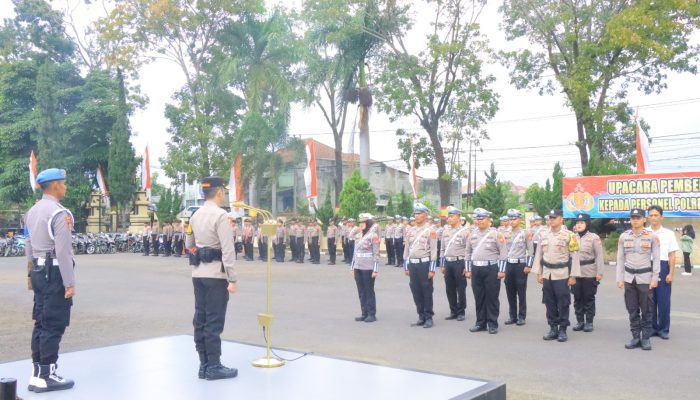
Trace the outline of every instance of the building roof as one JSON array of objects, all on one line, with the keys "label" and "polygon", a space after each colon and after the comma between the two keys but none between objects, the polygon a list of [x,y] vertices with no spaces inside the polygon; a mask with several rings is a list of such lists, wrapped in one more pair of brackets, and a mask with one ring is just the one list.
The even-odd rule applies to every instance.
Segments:
[{"label": "building roof", "polygon": [[[316,140],[312,139],[314,145],[315,155],[317,160],[335,160],[335,149]],[[295,155],[293,151],[289,149],[282,149],[278,151],[284,162],[289,162],[293,160]],[[342,152],[342,160],[349,163],[354,161],[359,162],[359,154],[349,153]],[[371,159],[370,162],[374,162]]]}]

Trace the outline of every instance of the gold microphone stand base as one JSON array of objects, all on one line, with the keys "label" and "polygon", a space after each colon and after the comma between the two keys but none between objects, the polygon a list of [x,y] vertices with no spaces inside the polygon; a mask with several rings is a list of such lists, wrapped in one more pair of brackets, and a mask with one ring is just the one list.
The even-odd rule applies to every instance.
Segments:
[{"label": "gold microphone stand base", "polygon": [[266,358],[261,358],[253,361],[252,364],[253,367],[262,368],[276,368],[281,367],[285,365],[284,361],[276,358],[270,357],[264,357]]}]

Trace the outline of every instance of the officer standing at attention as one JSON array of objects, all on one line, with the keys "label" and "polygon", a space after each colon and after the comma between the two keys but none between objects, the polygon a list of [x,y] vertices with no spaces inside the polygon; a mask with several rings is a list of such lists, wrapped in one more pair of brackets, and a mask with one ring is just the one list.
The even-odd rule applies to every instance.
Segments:
[{"label": "officer standing at attention", "polygon": [[505,277],[507,250],[505,237],[495,228],[491,227],[491,213],[485,209],[476,208],[473,215],[477,229],[473,230],[465,247],[466,271],[466,278],[473,279],[472,287],[475,299],[476,315],[476,322],[469,332],[476,332],[488,330],[489,334],[496,334],[498,330],[500,280]]},{"label": "officer standing at attention", "polygon": [[347,227],[346,240],[346,246],[348,254],[348,259],[347,264],[351,264],[353,258],[355,245],[355,241],[357,234],[357,227],[355,227],[355,219],[350,217],[347,221],[348,223]]},{"label": "officer standing at attention", "polygon": [[144,229],[142,233],[142,238],[144,251],[143,255],[148,256],[150,252],[150,243],[151,227],[149,223],[145,223],[144,225]]},{"label": "officer standing at attention", "polygon": [[660,242],[658,236],[648,229],[643,228],[646,221],[644,209],[635,208],[631,210],[630,217],[631,229],[624,232],[619,238],[616,271],[616,277],[618,288],[624,288],[624,298],[629,317],[632,340],[624,347],[630,349],[640,347],[644,350],[651,350],[653,291],[658,285],[660,269]]},{"label": "officer standing at attention", "polygon": [[531,238],[528,232],[521,228],[521,220],[522,216],[521,212],[515,209],[509,209],[507,213],[511,226],[506,236],[507,240],[507,260],[506,273],[504,281],[509,305],[509,319],[504,323],[507,325],[515,324],[519,326],[525,325],[527,310],[526,296],[527,282],[527,278],[532,266],[533,260]]},{"label": "officer standing at attention", "polygon": [[497,230],[498,230],[499,233],[504,233],[509,230],[510,230],[510,221],[508,216],[503,216],[499,218],[500,224]]},{"label": "officer standing at attention", "polygon": [[362,313],[360,317],[356,317],[355,321],[363,321],[369,323],[376,321],[376,300],[374,288],[375,279],[378,273],[380,238],[372,215],[367,213],[361,213],[359,217],[358,237],[355,246],[351,267],[358,290]]},{"label": "officer standing at attention", "polygon": [[336,238],[338,235],[338,228],[335,224],[335,220],[331,218],[328,222],[329,225],[327,229],[327,246],[329,258],[328,265],[335,265],[336,261],[336,250],[337,252],[336,243]]},{"label": "officer standing at attention", "polygon": [[284,221],[278,218],[276,232],[273,241],[273,245],[275,260],[278,262],[284,262],[285,250],[285,236],[286,230],[284,226]]},{"label": "officer standing at attention", "polygon": [[246,261],[254,261],[253,239],[254,233],[250,218],[246,217],[244,220],[244,225],[243,229],[242,238],[244,249],[244,253]]},{"label": "officer standing at attention", "polygon": [[174,229],[171,222],[169,220],[165,225],[163,230],[164,240],[164,256],[169,258],[172,254],[172,242],[174,234]]},{"label": "officer standing at attention", "polygon": [[572,288],[574,299],[574,307],[577,323],[572,330],[576,331],[593,332],[593,321],[595,314],[595,298],[598,286],[603,277],[604,259],[604,254],[601,240],[599,236],[590,231],[590,215],[583,213],[578,213],[576,219],[575,231],[579,238],[579,255],[581,270],[581,277],[576,279],[576,283]]},{"label": "officer standing at attention", "polygon": [[534,273],[538,276],[538,283],[543,284],[543,296],[546,309],[546,317],[551,330],[542,338],[547,341],[557,339],[560,343],[568,340],[566,329],[570,325],[569,316],[569,309],[571,301],[571,295],[569,287],[576,284],[576,278],[581,276],[579,257],[579,245],[577,236],[563,227],[562,210],[553,208],[548,215],[548,223],[550,228],[542,231],[533,266]]},{"label": "officer standing at attention", "polygon": [[288,233],[290,250],[291,252],[291,257],[292,261],[296,261],[298,257],[297,243],[296,238],[296,218],[292,218],[290,222],[287,229]]},{"label": "officer standing at attention", "polygon": [[444,319],[451,320],[464,321],[466,308],[466,292],[467,282],[465,274],[465,250],[470,234],[468,227],[463,227],[460,221],[461,211],[454,207],[450,206],[446,209],[448,214],[447,221],[447,225],[441,231],[443,247],[441,248],[440,259],[441,271],[444,276],[447,297],[450,309],[450,315]]},{"label": "officer standing at attention", "polygon": [[200,358],[200,365],[198,375],[200,379],[215,380],[237,377],[236,368],[227,368],[221,364],[221,342],[220,335],[224,328],[229,293],[234,294],[237,289],[234,266],[235,260],[235,247],[226,212],[221,206],[225,204],[225,184],[221,177],[208,177],[201,180],[205,203],[190,220],[190,226],[186,244],[191,253],[190,263],[193,267],[192,276],[195,300],[195,312],[193,321],[195,346]]},{"label": "officer standing at attention", "polygon": [[258,224],[256,228],[256,233],[258,245],[259,256],[259,260],[263,261],[267,261],[268,257],[268,237],[262,233],[262,224]]},{"label": "officer standing at attention", "polygon": [[394,219],[391,215],[386,217],[387,222],[384,235],[386,251],[387,253],[387,261],[386,265],[396,265],[394,245]]},{"label": "officer standing at attention", "polygon": [[159,256],[159,242],[160,232],[159,221],[154,221],[151,227],[151,238],[153,250],[153,256]]},{"label": "officer standing at attention", "polygon": [[395,215],[396,224],[394,228],[394,247],[395,255],[396,267],[402,267],[404,264],[404,239],[406,235],[408,218]]},{"label": "officer standing at attention", "polygon": [[403,254],[405,274],[410,277],[410,287],[418,314],[418,321],[411,326],[422,326],[430,329],[433,325],[433,282],[437,261],[437,239],[436,234],[428,220],[429,209],[421,203],[415,203],[414,208],[416,226],[409,229],[406,234],[405,250]]},{"label": "officer standing at attention", "polygon": [[317,224],[315,219],[312,219],[310,222],[308,230],[307,229],[309,251],[312,264],[320,264],[320,237],[322,232],[320,227]]},{"label": "officer standing at attention", "polygon": [[532,254],[535,254],[538,246],[539,242],[540,235],[543,228],[542,225],[542,217],[538,215],[534,215],[530,220],[531,225],[530,228],[530,233],[532,237],[533,250]]},{"label": "officer standing at attention", "polygon": [[35,321],[31,341],[33,372],[29,382],[28,390],[36,393],[69,389],[74,386],[74,381],[63,378],[56,373],[60,341],[70,321],[70,313],[75,292],[74,262],[72,248],[73,215],[59,203],[66,195],[65,171],[53,168],[40,172],[36,179],[43,193],[42,199],[35,203],[26,215],[25,225],[28,232],[25,243],[25,254],[32,267],[30,278],[34,295],[33,320]]},{"label": "officer standing at attention", "polygon": [[657,336],[665,340],[669,339],[670,325],[671,301],[671,294],[675,265],[675,256],[679,248],[674,232],[669,229],[662,226],[663,216],[663,208],[657,205],[653,205],[647,209],[649,224],[649,229],[659,238],[660,256],[660,269],[658,285],[653,291],[652,322],[652,336]]},{"label": "officer standing at attention", "polygon": [[174,257],[181,257],[183,246],[182,237],[183,237],[181,221],[182,220],[176,219],[173,233],[174,255]]}]

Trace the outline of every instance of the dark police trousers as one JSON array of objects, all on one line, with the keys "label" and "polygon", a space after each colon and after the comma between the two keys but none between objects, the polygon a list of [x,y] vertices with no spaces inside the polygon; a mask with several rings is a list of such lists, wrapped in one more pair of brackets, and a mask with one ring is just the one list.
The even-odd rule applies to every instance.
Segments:
[{"label": "dark police trousers", "polygon": [[159,255],[159,239],[157,234],[151,234],[153,250],[155,255]]},{"label": "dark police trousers", "polygon": [[309,246],[310,260],[313,262],[320,262],[320,255],[319,236],[311,236],[308,245]]},{"label": "dark police trousers", "polygon": [[297,245],[296,236],[289,236],[291,255],[292,261],[296,261],[298,259],[297,252]]},{"label": "dark police trousers", "polygon": [[354,275],[358,291],[361,307],[362,316],[366,317],[369,316],[376,316],[376,300],[374,288],[375,278],[372,278],[373,270],[364,270],[354,269]]},{"label": "dark police trousers", "polygon": [[227,305],[229,298],[229,294],[227,290],[228,283],[225,279],[209,278],[192,278],[195,298],[195,312],[193,320],[194,332],[194,338],[196,349],[201,357],[205,356],[203,361],[213,364],[220,362],[221,350],[221,342],[220,335],[224,328]]},{"label": "dark police trousers", "polygon": [[549,326],[557,326],[564,329],[570,325],[569,316],[570,311],[571,295],[568,283],[568,279],[550,280],[552,279],[544,279],[543,286],[543,301],[546,307],[546,315]]},{"label": "dark police trousers", "polygon": [[495,264],[488,266],[472,266],[472,287],[475,299],[476,315],[476,325],[483,327],[498,327],[498,319],[500,306],[499,297],[501,283],[498,277],[498,266]]},{"label": "dark police trousers", "polygon": [[349,261],[347,262],[351,262],[353,258],[354,254],[355,242],[354,240],[348,240],[347,244],[348,258]]},{"label": "dark police trousers", "polygon": [[266,237],[262,239],[258,239],[258,246],[259,256],[261,260],[266,261],[268,257],[268,250],[267,239]]},{"label": "dark police trousers", "polygon": [[179,256],[182,254],[183,244],[181,238],[176,238],[174,239],[175,245],[175,254]]},{"label": "dark police trousers", "polygon": [[389,265],[395,265],[396,263],[394,245],[394,239],[392,238],[385,238],[385,244],[388,260],[389,261],[387,261]]},{"label": "dark police trousers", "polygon": [[450,262],[445,260],[445,274],[444,274],[446,293],[450,309],[450,315],[457,316],[461,315],[464,316],[466,308],[466,293],[467,281],[464,275],[465,269],[465,264],[464,259]]},{"label": "dark police trousers", "polygon": [[43,365],[55,364],[58,358],[59,345],[66,328],[70,322],[70,313],[73,303],[72,299],[65,299],[65,290],[58,266],[49,266],[39,267],[35,266],[31,274],[31,278],[34,294],[33,320],[35,321],[31,339],[32,360]]},{"label": "dark police trousers", "polygon": [[402,238],[398,239],[394,238],[394,243],[395,257],[397,265],[403,265],[404,263],[403,252],[404,254],[404,245],[403,240]]},{"label": "dark police trousers", "polygon": [[280,262],[284,262],[285,250],[285,244],[286,243],[283,242],[275,244],[275,253],[274,251],[276,261]]},{"label": "dark police trousers", "polygon": [[657,288],[653,289],[653,303],[651,307],[652,313],[652,324],[653,332],[656,333],[669,334],[670,326],[670,319],[671,297],[672,285],[667,283],[666,282],[666,278],[669,273],[669,261],[660,261],[660,267],[659,280]]},{"label": "dark police trousers", "polygon": [[630,327],[633,337],[639,337],[641,332],[643,338],[650,338],[652,331],[652,320],[653,294],[648,283],[637,283],[635,278],[632,283],[624,283],[625,292],[624,297],[627,310],[629,315]]},{"label": "dark police trousers", "polygon": [[305,256],[304,237],[296,237],[297,256],[296,261],[299,262],[303,263],[304,261]]},{"label": "dark police trousers", "polygon": [[577,322],[592,322],[595,315],[595,297],[597,292],[597,288],[599,284],[595,277],[576,277],[576,283],[572,288],[574,299],[574,308]]},{"label": "dark police trousers", "polygon": [[252,237],[244,240],[243,245],[244,243],[244,251],[245,259],[249,260],[253,260],[254,258],[253,240]]},{"label": "dark police trousers", "polygon": [[432,318],[434,314],[433,309],[433,280],[428,278],[430,262],[424,262],[420,263],[409,263],[408,268],[410,275],[409,285],[411,290],[419,319],[423,321]]},{"label": "dark police trousers", "polygon": [[149,255],[150,251],[150,238],[146,236],[144,236],[142,240],[143,240],[144,253],[145,255]]},{"label": "dark police trousers", "polygon": [[172,238],[170,239],[169,240],[166,236],[164,239],[164,248],[165,256],[171,256],[172,252]]},{"label": "dark police trousers", "polygon": [[332,264],[336,262],[336,250],[337,252],[336,245],[336,239],[334,238],[328,238],[327,241],[329,260]]},{"label": "dark police trousers", "polygon": [[524,273],[525,263],[507,263],[504,281],[509,307],[509,317],[511,320],[526,319],[527,307],[526,294],[528,274]]},{"label": "dark police trousers", "polygon": [[347,241],[343,236],[341,239],[341,245],[343,256],[343,262],[347,262]]}]

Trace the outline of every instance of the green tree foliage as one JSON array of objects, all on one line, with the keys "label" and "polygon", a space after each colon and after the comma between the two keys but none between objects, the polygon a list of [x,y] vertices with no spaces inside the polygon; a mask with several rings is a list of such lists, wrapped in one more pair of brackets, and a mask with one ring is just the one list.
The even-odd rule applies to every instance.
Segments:
[{"label": "green tree foliage", "polygon": [[576,118],[577,142],[582,168],[589,175],[598,174],[587,165],[599,156],[607,163],[597,163],[598,168],[616,169],[615,165],[629,166],[633,163],[634,136],[631,132],[630,117],[633,113],[625,100],[631,84],[646,93],[660,92],[665,86],[666,71],[687,71],[695,73],[697,69],[694,60],[698,53],[698,48],[690,45],[690,36],[698,26],[700,19],[700,4],[696,1],[636,1],[618,0],[599,2],[547,0],[534,2],[529,0],[504,1],[501,10],[504,20],[503,27],[508,40],[525,38],[537,48],[534,52],[529,46],[503,55],[512,70],[511,81],[517,88],[536,88],[542,93],[553,93],[563,90],[569,107],[573,109]]},{"label": "green tree foliage", "polygon": [[166,222],[172,222],[177,218],[177,214],[182,210],[182,197],[178,191],[168,188],[161,195],[160,199],[156,204],[158,220],[162,224]]},{"label": "green tree foliage", "polygon": [[398,195],[397,202],[396,211],[399,215],[407,217],[413,215],[413,203],[414,203],[412,195],[408,193],[407,194],[403,188]]},{"label": "green tree foliage", "polygon": [[394,217],[395,216],[397,212],[393,202],[393,197],[390,197],[385,208],[385,215],[388,216]]},{"label": "green tree foliage", "polygon": [[357,218],[359,214],[365,212],[374,213],[376,210],[376,195],[370,190],[369,182],[361,177],[358,170],[354,170],[351,175],[346,181],[340,196],[340,214],[347,217]]},{"label": "green tree foliage", "polygon": [[326,191],[326,195],[324,199],[323,203],[319,208],[314,207],[315,213],[315,218],[321,221],[321,225],[324,235],[327,231],[328,225],[328,221],[335,216],[333,206],[331,200],[331,189],[329,186]]},{"label": "green tree foliage", "polygon": [[118,206],[118,211],[122,214],[130,209],[129,205],[133,197],[133,193],[137,190],[136,173],[136,169],[138,165],[134,150],[129,140],[130,136],[130,130],[128,121],[129,109],[126,100],[126,90],[123,77],[121,70],[118,70],[117,77],[119,88],[118,108],[116,114],[116,119],[111,129],[108,160],[108,167],[106,180],[111,199],[114,204]]},{"label": "green tree foliage", "polygon": [[[552,181],[548,178],[544,188],[536,183],[529,187],[525,194],[525,199],[528,203],[532,204],[535,211],[540,215],[546,215],[551,209],[558,208],[562,208],[562,188],[564,175],[560,164],[556,163],[553,170]],[[553,186],[551,182],[554,182]]]},{"label": "green tree foliage", "polygon": [[491,212],[494,218],[497,218],[503,215],[506,209],[505,206],[505,199],[507,191],[509,190],[506,185],[498,180],[498,175],[495,169],[495,166],[492,162],[489,172],[485,172],[486,180],[485,185],[474,194],[473,203],[475,208],[484,208]]},{"label": "green tree foliage", "polygon": [[399,29],[384,37],[387,51],[381,58],[381,71],[377,81],[380,92],[377,98],[380,110],[389,113],[393,120],[407,116],[417,117],[432,146],[438,171],[441,207],[449,203],[452,176],[448,172],[443,144],[448,133],[459,132],[464,139],[477,139],[487,137],[483,127],[495,114],[498,107],[497,94],[490,88],[495,78],[484,69],[484,61],[491,51],[479,30],[478,18],[486,1],[447,0],[438,2],[428,2],[435,14],[421,17],[431,20],[431,28],[426,37],[424,48],[415,54],[410,52],[405,44],[406,36],[404,31]]}]

